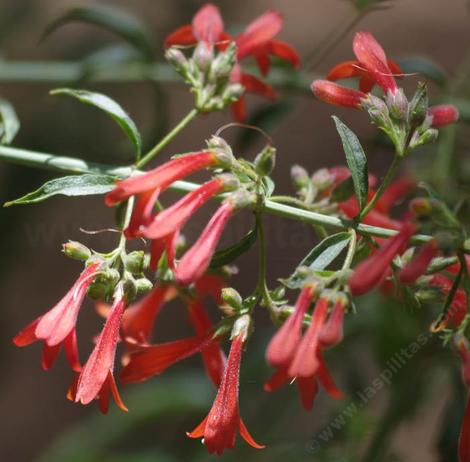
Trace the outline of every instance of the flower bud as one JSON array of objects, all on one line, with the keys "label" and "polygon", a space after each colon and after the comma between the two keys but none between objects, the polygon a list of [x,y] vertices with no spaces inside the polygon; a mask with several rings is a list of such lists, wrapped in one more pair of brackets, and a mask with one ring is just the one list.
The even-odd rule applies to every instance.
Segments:
[{"label": "flower bud", "polygon": [[133,277],[128,277],[122,281],[119,285],[122,285],[122,292],[127,302],[130,302],[136,298],[137,294],[137,289],[136,282]]},{"label": "flower bud", "polygon": [[276,154],[276,148],[268,144],[255,158],[254,163],[257,173],[262,176],[266,176],[270,174],[273,170],[275,166]]},{"label": "flower bud", "polygon": [[328,168],[323,168],[316,171],[311,177],[311,181],[314,187],[319,191],[323,191],[329,188],[333,185],[334,178]]},{"label": "flower bud", "polygon": [[138,295],[144,295],[151,291],[153,287],[152,283],[149,279],[145,278],[140,278],[135,281],[135,283]]},{"label": "flower bud", "polygon": [[399,88],[395,93],[388,92],[386,100],[387,105],[390,111],[391,116],[398,121],[402,121],[407,117],[408,113],[408,108],[409,104],[403,89]]},{"label": "flower bud", "polygon": [[443,104],[441,105],[433,106],[428,109],[428,114],[433,118],[431,123],[432,127],[440,127],[445,126],[449,124],[454,123],[458,120],[459,116],[459,112],[457,107],[453,105],[449,104]]},{"label": "flower bud", "polygon": [[214,52],[213,45],[206,42],[200,41],[196,47],[192,56],[194,61],[200,70],[204,72],[208,69],[211,63],[214,59]]},{"label": "flower bud", "polygon": [[109,297],[113,294],[116,285],[120,279],[120,274],[116,269],[109,268],[98,274],[94,281],[89,287],[87,292],[90,297],[95,300],[100,299],[105,299]]},{"label": "flower bud", "polygon": [[242,336],[241,337],[244,342],[246,340],[251,329],[251,316],[247,315],[243,315],[236,320],[232,328],[231,335],[231,339]]},{"label": "flower bud", "polygon": [[421,133],[421,134],[417,131],[414,133],[409,145],[410,149],[413,149],[419,146],[426,144],[431,143],[437,140],[438,136],[438,130],[434,128],[430,128]]},{"label": "flower bud", "polygon": [[223,183],[224,192],[225,191],[232,191],[236,190],[240,188],[240,182],[236,176],[232,174],[228,173],[224,174],[222,174],[217,176]]},{"label": "flower bud", "polygon": [[296,190],[300,190],[309,187],[311,181],[308,173],[305,168],[299,165],[293,165],[291,168],[291,177],[293,181]]},{"label": "flower bud", "polygon": [[165,53],[165,57],[168,62],[173,65],[178,72],[187,70],[188,66],[188,62],[186,58],[183,53],[179,49],[175,47],[170,47],[172,48],[167,49]]},{"label": "flower bud", "polygon": [[133,274],[139,274],[143,272],[144,268],[144,251],[134,251],[125,256],[125,269]]},{"label": "flower bud", "polygon": [[245,92],[245,88],[241,84],[237,83],[227,84],[222,94],[222,100],[223,104],[222,108],[238,100]]},{"label": "flower bud", "polygon": [[386,103],[380,98],[373,95],[369,93],[362,103],[362,107],[367,110],[370,117],[373,123],[380,127],[384,127],[390,125],[390,116],[389,109]]},{"label": "flower bud", "polygon": [[221,292],[221,297],[224,302],[224,303],[233,308],[237,311],[239,311],[242,309],[243,303],[242,297],[240,295],[235,289],[229,287],[227,288],[223,288]]},{"label": "flower bud", "polygon": [[232,204],[235,209],[239,209],[249,207],[255,205],[257,201],[257,197],[256,194],[243,189],[241,189],[231,194],[228,199]]},{"label": "flower bud", "polygon": [[63,251],[66,256],[75,260],[82,261],[86,261],[91,255],[91,251],[87,247],[80,243],[75,241],[69,241],[63,245]]},{"label": "flower bud", "polygon": [[412,127],[416,127],[420,125],[425,121],[428,108],[429,100],[428,102],[427,87],[424,82],[419,82],[417,90],[412,99],[409,105],[408,114],[409,123]]},{"label": "flower bud", "polygon": [[431,213],[433,208],[431,201],[427,198],[416,198],[411,200],[409,206],[412,213],[417,217],[428,217]]},{"label": "flower bud", "polygon": [[236,60],[236,45],[232,41],[225,51],[219,53],[215,59],[212,62],[211,68],[209,76],[209,80],[215,82],[222,80],[228,79],[235,64]]}]

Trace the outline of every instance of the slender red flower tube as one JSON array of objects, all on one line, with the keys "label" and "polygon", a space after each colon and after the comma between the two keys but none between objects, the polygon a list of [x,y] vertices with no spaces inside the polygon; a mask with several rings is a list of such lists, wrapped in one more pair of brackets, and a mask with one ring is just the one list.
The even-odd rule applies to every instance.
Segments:
[{"label": "slender red flower tube", "polygon": [[[104,405],[110,390],[114,397],[119,396],[116,387],[113,376],[113,370],[117,343],[118,339],[121,320],[126,304],[125,298],[117,297],[114,302],[104,327],[98,339],[93,351],[89,357],[78,378],[77,387],[75,397],[75,402],[80,402],[85,405],[97,398],[104,401]],[[122,410],[127,411],[120,398],[115,401]]]},{"label": "slender red flower tube", "polygon": [[222,175],[204,184],[195,190],[185,196],[170,207],[157,214],[150,224],[142,229],[141,234],[145,237],[151,239],[160,239],[176,232],[181,229],[189,218],[210,199],[216,195],[230,189],[235,189],[238,185],[238,181],[231,175]]},{"label": "slender red flower tube", "polygon": [[195,244],[184,254],[177,267],[175,273],[176,280],[183,285],[188,285],[198,280],[206,271],[213,255],[221,234],[236,208],[234,204],[230,201],[225,201],[222,205],[216,212],[208,223]]},{"label": "slender red flower tube", "polygon": [[130,177],[118,182],[113,190],[106,195],[105,200],[106,205],[113,206],[122,201],[126,200],[131,196],[157,190],[161,192],[174,182],[204,168],[216,166],[219,161],[219,157],[217,153],[210,151],[202,151],[183,155],[173,159],[158,167],[143,174]]},{"label": "slender red flower tube", "polygon": [[416,186],[416,182],[412,179],[405,176],[394,181],[388,186],[380,198],[377,202],[374,208],[381,213],[388,214],[391,208],[411,192]]},{"label": "slender red flower tube", "polygon": [[258,444],[249,433],[240,416],[238,399],[239,391],[239,375],[242,352],[244,341],[244,335],[242,334],[237,336],[233,339],[227,363],[221,383],[216,397],[212,407],[208,415],[188,436],[192,438],[203,438],[203,442],[210,454],[216,453],[220,455],[225,449],[234,447],[235,443],[236,433],[239,432],[243,439],[251,446],[258,449],[264,448],[264,446]]},{"label": "slender red flower tube", "polygon": [[140,300],[128,307],[124,312],[121,324],[121,335],[124,341],[129,340],[134,344],[148,343],[155,321],[165,301],[171,299],[175,294],[174,289],[168,285],[159,285],[157,284],[150,293]]},{"label": "slender red flower tube", "polygon": [[311,88],[315,96],[320,100],[327,103],[339,106],[356,108],[357,109],[361,107],[363,100],[367,95],[360,91],[341,86],[327,80],[316,80],[312,83]]},{"label": "slender red flower tube", "polygon": [[49,369],[53,364],[55,359],[60,351],[61,345],[64,345],[66,357],[73,370],[80,371],[81,366],[78,358],[78,354],[75,331],[78,314],[89,286],[100,270],[101,263],[97,262],[86,267],[72,287],[60,301],[50,310],[28,325],[13,338],[13,341],[16,346],[26,346],[36,341],[44,341],[42,365],[44,369]]},{"label": "slender red flower tube", "polygon": [[433,258],[437,256],[439,249],[435,241],[433,240],[428,243],[424,245],[412,260],[400,271],[399,278],[400,282],[404,284],[411,284],[415,282],[420,276],[424,274],[427,268],[431,262]]},{"label": "slender red flower tube", "polygon": [[361,295],[369,291],[379,284],[393,259],[396,255],[402,253],[408,242],[416,230],[416,226],[411,223],[405,223],[398,234],[385,243],[381,248],[357,266],[353,274],[349,280],[349,287],[353,295]]},{"label": "slender red flower tube", "polygon": [[326,319],[328,310],[328,300],[324,298],[320,298],[316,303],[310,324],[296,350],[295,356],[294,356],[288,370],[290,377],[299,377],[304,378],[313,377],[319,369],[319,363],[317,359],[317,354],[320,347],[319,336]]},{"label": "slender red flower tube", "polygon": [[[202,349],[201,354],[206,371],[208,376],[215,385],[219,387],[221,382],[226,363],[226,356],[220,345],[220,341],[213,339],[208,343],[206,347]],[[203,336],[213,331],[213,326],[200,299],[188,301],[188,313],[190,321],[194,328],[198,336]]]},{"label": "slender red flower tube", "polygon": [[428,111],[428,115],[432,117],[431,125],[436,128],[448,125],[456,122],[459,118],[459,112],[457,107],[451,104],[444,104],[440,105],[429,107]]},{"label": "slender red flower tube", "polygon": [[332,310],[326,322],[323,326],[319,334],[319,342],[323,348],[328,347],[332,347],[338,345],[342,341],[343,337],[343,325],[345,310],[345,304],[343,300],[336,301]]},{"label": "slender red flower tube", "polygon": [[382,88],[385,93],[389,92],[394,93],[397,91],[397,86],[391,70],[388,64],[384,50],[372,35],[368,32],[356,32],[353,42],[353,50],[360,63],[368,71],[375,82]]},{"label": "slender red flower tube", "polygon": [[[467,296],[464,290],[460,288],[458,288],[455,294],[448,311],[444,319],[440,321],[439,325],[434,328],[437,331],[444,329],[452,322],[455,327],[459,327],[468,312],[467,301]],[[437,286],[445,296],[449,293],[453,284],[452,280],[441,274],[434,274],[429,282],[433,286]]]},{"label": "slender red flower tube", "polygon": [[312,285],[305,285],[302,289],[296,303],[294,312],[283,324],[272,338],[266,350],[266,359],[268,363],[277,368],[286,367],[292,359],[301,340],[302,325],[304,316],[311,304],[316,288]]},{"label": "slender red flower tube", "polygon": [[212,333],[210,332],[203,336],[199,336],[153,345],[143,345],[139,347],[138,351],[131,353],[130,360],[121,372],[120,377],[121,381],[126,384],[138,382],[146,380],[165,371],[170,366],[202,350],[209,345],[212,340]]}]

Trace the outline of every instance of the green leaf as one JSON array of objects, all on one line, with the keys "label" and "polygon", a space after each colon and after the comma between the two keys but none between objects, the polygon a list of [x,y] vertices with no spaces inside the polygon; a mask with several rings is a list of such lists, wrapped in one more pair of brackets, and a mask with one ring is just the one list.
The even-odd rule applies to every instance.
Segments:
[{"label": "green leaf", "polygon": [[338,184],[338,185],[333,191],[331,195],[331,202],[341,202],[345,201],[351,197],[354,193],[354,185],[352,177],[348,177],[347,179]]},{"label": "green leaf", "polygon": [[51,180],[47,182],[38,189],[18,199],[5,203],[4,207],[15,205],[29,204],[33,204],[41,202],[55,195],[76,196],[96,195],[106,193],[114,188],[116,178],[108,175],[92,174],[79,175],[63,177]]},{"label": "green leaf", "polygon": [[444,70],[436,63],[430,59],[417,56],[419,57],[413,57],[405,58],[397,60],[400,67],[405,74],[413,73],[417,73],[428,78],[436,83],[440,86],[444,86],[448,78],[448,76]]},{"label": "green leaf", "polygon": [[229,247],[220,251],[216,252],[212,258],[210,265],[210,268],[213,269],[219,268],[232,262],[239,256],[245,252],[250,249],[256,240],[257,236],[257,232],[256,228],[246,234],[241,240]]},{"label": "green leaf", "polygon": [[51,95],[66,95],[71,96],[86,104],[97,107],[111,116],[122,129],[134,146],[139,155],[141,151],[141,136],[134,122],[120,105],[110,98],[100,93],[91,92],[86,90],[71,89],[65,88],[60,88],[50,92]]},{"label": "green leaf", "polygon": [[362,210],[366,204],[368,192],[368,176],[367,159],[360,143],[357,137],[340,119],[333,115],[337,130],[341,138],[348,166],[351,172],[354,187],[360,210]]},{"label": "green leaf", "polygon": [[303,279],[298,270],[301,267],[307,267],[312,270],[317,271],[323,271],[334,261],[347,246],[351,238],[350,232],[340,232],[324,239],[309,252],[299,264],[295,272],[288,278],[281,281],[289,288],[295,289],[301,286]]},{"label": "green leaf", "polygon": [[42,35],[41,40],[45,39],[49,35],[58,28],[70,22],[82,22],[95,25],[111,32],[121,37],[149,58],[153,58],[153,49],[149,32],[143,23],[131,14],[117,8],[95,4],[86,6],[78,7],[69,10],[54,20],[46,29]]},{"label": "green leaf", "polygon": [[0,144],[10,144],[13,140],[19,130],[20,124],[15,111],[12,105],[6,100],[0,99]]}]

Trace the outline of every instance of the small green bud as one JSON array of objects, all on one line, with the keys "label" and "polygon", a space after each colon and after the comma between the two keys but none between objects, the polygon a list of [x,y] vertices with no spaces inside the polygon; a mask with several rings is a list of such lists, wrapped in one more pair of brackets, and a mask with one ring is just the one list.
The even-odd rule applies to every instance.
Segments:
[{"label": "small green bud", "polygon": [[184,55],[179,49],[175,47],[170,47],[172,48],[167,49],[165,53],[165,57],[168,62],[174,66],[176,70],[180,73],[183,71],[187,71],[188,67],[188,60]]},{"label": "small green bud", "polygon": [[230,288],[223,288],[221,292],[221,296],[224,303],[235,309],[237,311],[241,310],[243,305],[243,301],[242,298],[238,292],[234,289],[229,287]]},{"label": "small green bud", "polygon": [[251,329],[251,324],[252,324],[250,315],[245,314],[247,315],[243,315],[236,320],[232,328],[231,335],[231,339],[241,336],[243,341],[246,340]]},{"label": "small green bud", "polygon": [[138,250],[140,251],[134,251],[126,255],[124,263],[125,263],[125,269],[129,272],[133,274],[139,274],[143,272],[144,268],[144,251]]},{"label": "small green bud", "polygon": [[213,45],[203,41],[199,42],[194,51],[192,57],[194,61],[200,70],[204,72],[208,69],[211,63],[214,59],[214,52]]},{"label": "small green bud", "polygon": [[390,114],[395,120],[400,121],[406,119],[409,109],[409,104],[403,89],[399,89],[394,93],[388,91],[387,98],[387,105],[390,111]]},{"label": "small green bud", "polygon": [[91,251],[84,245],[78,242],[74,241],[69,241],[63,245],[63,251],[66,256],[75,260],[82,261],[86,261],[91,255]]},{"label": "small green bud", "polygon": [[225,51],[219,53],[212,62],[211,67],[209,74],[209,80],[212,82],[217,82],[228,79],[235,64],[236,60],[236,45],[232,41]]},{"label": "small green bud", "polygon": [[329,188],[333,185],[333,176],[327,168],[323,168],[316,171],[311,177],[311,181],[314,187],[319,191],[323,191]]},{"label": "small green bud", "polygon": [[266,176],[270,174],[274,170],[276,158],[276,148],[271,145],[267,145],[256,157],[254,161],[255,168],[258,174],[262,176]]},{"label": "small green bud", "polygon": [[112,295],[117,284],[120,279],[120,274],[117,270],[110,268],[99,273],[93,282],[88,289],[88,295],[93,299],[105,299]]},{"label": "small green bud", "polygon": [[296,190],[300,190],[308,187],[310,183],[310,177],[306,169],[299,165],[293,165],[291,168],[291,177],[293,181]]},{"label": "small green bud", "polygon": [[140,278],[135,281],[138,296],[139,295],[144,295],[152,290],[153,286],[152,282],[149,279],[145,278]]}]

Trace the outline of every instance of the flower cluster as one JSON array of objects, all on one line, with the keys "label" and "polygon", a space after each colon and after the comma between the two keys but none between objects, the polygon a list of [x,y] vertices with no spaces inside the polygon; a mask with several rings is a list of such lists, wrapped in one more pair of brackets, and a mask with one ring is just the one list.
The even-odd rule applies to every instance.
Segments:
[{"label": "flower cluster", "polygon": [[[325,351],[343,341],[343,325],[354,299],[377,288],[401,301],[411,295],[415,302],[440,304],[442,308],[430,329],[453,341],[460,355],[465,385],[470,387],[470,354],[465,334],[470,322],[467,291],[460,282],[470,274],[470,243],[456,211],[408,175],[396,178],[399,163],[417,147],[436,139],[439,127],[458,121],[458,110],[452,105],[429,106],[426,86],[420,83],[410,102],[396,80],[405,77],[399,65],[388,57],[370,32],[357,32],[352,45],[356,59],[334,66],[325,79],[311,83],[316,97],[328,103],[367,111],[372,121],[388,136],[395,149],[395,158],[383,180],[369,173],[365,154],[356,135],[335,117],[349,167],[324,168],[311,175],[298,164],[290,170],[297,196],[273,196],[274,184],[269,176],[274,167],[276,150],[270,143],[251,161],[234,155],[230,146],[219,136],[212,136],[205,149],[178,155],[148,171],[140,171],[167,141],[184,128],[182,122],[153,150],[129,169],[133,172],[106,190],[105,205],[125,211],[118,220],[120,239],[116,249],[103,255],[73,241],[64,245],[64,254],[83,263],[85,268],[60,302],[20,331],[13,340],[18,347],[43,342],[42,368],[51,368],[62,347],[74,375],[67,398],[83,405],[98,399],[101,412],[107,412],[111,395],[119,408],[128,411],[119,393],[115,377],[125,384],[143,381],[159,375],[181,360],[200,353],[208,378],[218,388],[211,410],[187,436],[201,439],[209,452],[218,454],[234,446],[237,433],[252,447],[261,449],[241,419],[239,404],[239,379],[243,353],[253,332],[255,307],[265,307],[277,328],[266,349],[266,362],[276,370],[263,386],[270,393],[288,383],[296,383],[304,409],[310,410],[321,385],[334,399],[343,398],[325,363]],[[273,56],[297,68],[300,57],[288,44],[277,39],[284,22],[277,11],[265,12],[235,37],[226,32],[218,7],[207,3],[197,12],[191,24],[175,30],[165,41],[167,57],[195,93],[194,114],[231,107],[238,121],[246,117],[244,92],[275,98],[272,86],[243,68],[246,58],[254,58],[263,77],[269,73]],[[326,237],[308,253],[292,274],[271,291],[266,280],[266,255],[262,215],[269,207],[280,215],[293,216],[320,227]],[[155,342],[153,332],[162,308],[174,298],[183,302],[194,335],[162,343]],[[244,298],[226,282],[233,269],[227,266],[259,239],[259,274],[254,291]],[[97,312],[106,320],[85,363],[79,360],[76,328],[79,312],[87,294],[96,302]],[[220,237],[236,213],[245,209],[255,214],[255,226],[247,236],[217,254]],[[193,215],[214,198],[221,202],[194,243],[187,245],[182,233]],[[460,441],[460,461],[470,461],[470,404],[467,405]],[[177,187],[186,193],[165,208],[160,201],[169,189]],[[196,185],[180,181],[197,173],[209,176],[204,183]],[[337,79],[359,78],[359,90],[336,84]],[[218,306],[220,319],[213,323],[206,302]],[[289,304],[286,289],[299,291],[294,307]],[[144,250],[127,251],[130,240],[142,243]],[[121,348],[121,371],[115,375],[116,356]],[[342,266],[329,267],[345,251]],[[188,58],[179,48],[191,45],[192,55]],[[404,213],[394,207],[410,199]],[[382,90],[382,98],[372,94],[376,85]],[[331,235],[329,226],[344,229]],[[230,340],[228,357],[222,344]]]}]

